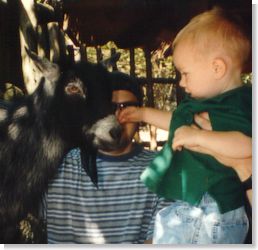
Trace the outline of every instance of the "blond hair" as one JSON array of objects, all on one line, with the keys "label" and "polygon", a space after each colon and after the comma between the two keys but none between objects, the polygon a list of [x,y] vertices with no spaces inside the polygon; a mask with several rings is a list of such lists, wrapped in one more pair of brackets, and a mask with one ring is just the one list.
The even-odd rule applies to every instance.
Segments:
[{"label": "blond hair", "polygon": [[250,41],[238,25],[233,21],[230,18],[222,9],[216,7],[209,11],[207,11],[191,19],[189,23],[179,32],[173,42],[172,46],[173,51],[178,44],[183,41],[188,41],[191,45],[195,49],[200,53],[207,53],[216,51],[220,50],[226,55],[231,58],[232,62],[242,69],[245,65],[249,57],[251,49],[251,43]]}]

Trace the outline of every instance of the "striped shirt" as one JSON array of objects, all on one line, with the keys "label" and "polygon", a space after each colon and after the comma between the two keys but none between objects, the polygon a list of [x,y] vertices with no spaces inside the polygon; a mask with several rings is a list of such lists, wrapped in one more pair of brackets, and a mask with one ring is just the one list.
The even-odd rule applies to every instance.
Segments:
[{"label": "striped shirt", "polygon": [[81,165],[80,153],[79,149],[75,149],[69,152],[59,169],[56,177],[49,185],[47,197],[47,211],[46,209],[47,223],[48,243],[70,243],[99,244],[122,243],[143,243],[146,239],[152,239],[155,213],[162,208],[169,205],[171,203],[158,198],[155,194],[149,191],[140,180],[139,177],[142,172],[154,157],[155,152],[145,150],[138,145],[135,145],[133,150],[128,154],[120,156],[109,156],[99,154],[97,159],[98,177],[98,189],[94,186],[87,175]]}]

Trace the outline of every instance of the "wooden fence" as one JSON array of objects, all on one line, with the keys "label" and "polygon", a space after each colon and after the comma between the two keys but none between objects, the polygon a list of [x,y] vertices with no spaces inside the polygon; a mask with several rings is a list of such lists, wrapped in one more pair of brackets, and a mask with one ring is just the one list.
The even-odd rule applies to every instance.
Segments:
[{"label": "wooden fence", "polygon": [[[0,42],[0,66],[1,70],[0,75],[0,90],[4,90],[4,85],[8,82],[10,82],[26,91],[27,93],[31,93],[35,89],[39,77],[36,69],[26,54],[25,47],[37,52],[40,56],[44,56],[48,58],[52,61],[56,61],[61,60],[62,55],[67,54],[74,59],[75,46],[66,40],[67,35],[60,28],[60,24],[54,20],[43,19],[39,22],[40,13],[46,11],[50,11],[45,9],[40,5],[35,6],[34,0],[12,0],[6,5],[2,3],[0,6],[1,21],[0,26],[1,37]],[[151,51],[147,49],[143,49],[144,53],[146,69],[146,77],[137,77],[136,71],[135,48],[129,48],[129,57],[130,75],[136,77],[140,83],[146,87],[147,106],[154,107],[154,84],[175,84],[176,88],[176,96],[177,102],[181,100],[181,93],[177,86],[175,78],[169,77],[153,77],[153,66],[151,61],[152,55]],[[150,143],[146,142],[143,144],[155,150],[160,144],[161,146],[164,142],[156,142],[156,129],[150,126]],[[79,51],[81,59],[88,60],[87,50],[85,45],[81,44]],[[96,50],[97,63],[103,60],[102,48],[98,46]],[[116,48],[110,49],[110,55],[116,54]],[[116,63],[112,70],[118,70]],[[36,8],[38,12],[36,16],[35,12]],[[25,83],[25,87],[22,83],[21,82]]]},{"label": "wooden fence", "polygon": [[[175,77],[153,77],[153,72],[152,55],[151,51],[147,49],[143,49],[144,53],[145,63],[145,67],[146,77],[140,77],[136,75],[136,67],[137,65],[135,59],[135,50],[138,48],[129,48],[129,69],[130,67],[129,74],[134,77],[135,77],[142,86],[146,86],[146,96],[147,102],[144,104],[149,107],[155,107],[154,96],[154,87],[153,89],[154,84],[172,84],[176,89],[176,100],[177,104],[182,98],[182,94],[178,86],[177,81]],[[137,140],[145,147],[155,150],[160,147],[164,145],[165,140],[157,141],[157,129],[153,126],[147,126],[150,134],[150,141],[142,141],[139,135],[136,136]],[[104,60],[104,55],[101,46],[95,47],[96,61],[100,62]],[[81,59],[88,61],[90,60],[89,56],[87,52],[87,47],[83,46],[80,50]],[[116,48],[110,48],[110,56],[114,56],[117,52]],[[115,62],[112,68],[113,72],[114,71],[118,70],[117,62]]]}]

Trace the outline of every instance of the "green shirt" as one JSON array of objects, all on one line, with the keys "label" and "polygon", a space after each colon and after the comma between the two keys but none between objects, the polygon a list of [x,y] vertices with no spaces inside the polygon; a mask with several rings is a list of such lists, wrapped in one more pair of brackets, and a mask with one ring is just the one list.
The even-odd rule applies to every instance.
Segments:
[{"label": "green shirt", "polygon": [[194,123],[194,114],[205,111],[209,113],[210,120],[214,131],[239,131],[249,136],[252,136],[252,89],[250,85],[243,85],[241,87],[231,90],[220,95],[209,99],[196,100],[188,96],[183,100],[175,111],[171,122],[168,141],[157,155],[151,164],[141,175],[142,180],[149,189],[161,196],[170,199],[186,201],[193,205],[197,205],[206,191],[216,200],[222,213],[238,208],[244,204],[244,191],[242,188],[241,182],[236,172],[231,168],[223,165],[210,155],[195,152],[185,149],[173,152],[171,146],[175,130],[183,125],[189,125]]}]

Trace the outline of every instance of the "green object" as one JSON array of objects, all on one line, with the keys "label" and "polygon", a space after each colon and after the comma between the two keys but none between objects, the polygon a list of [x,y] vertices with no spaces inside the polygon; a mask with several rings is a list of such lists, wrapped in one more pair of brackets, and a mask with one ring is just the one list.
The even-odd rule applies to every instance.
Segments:
[{"label": "green object", "polygon": [[215,159],[209,155],[195,152],[186,149],[174,152],[171,147],[175,130],[183,125],[191,125],[194,121],[194,114],[206,111],[209,113],[210,120],[214,131],[239,131],[249,136],[252,136],[252,89],[250,85],[243,85],[243,86],[229,91],[213,98],[208,99],[196,100],[188,96],[183,100],[173,114],[170,126],[169,137],[162,150],[157,153],[157,155],[150,165],[141,175],[141,179],[149,189],[161,196],[170,199],[186,201],[193,205],[197,205],[206,191],[217,201],[221,213],[223,213],[238,208],[244,204],[244,191],[237,174],[232,168],[224,166]]}]

